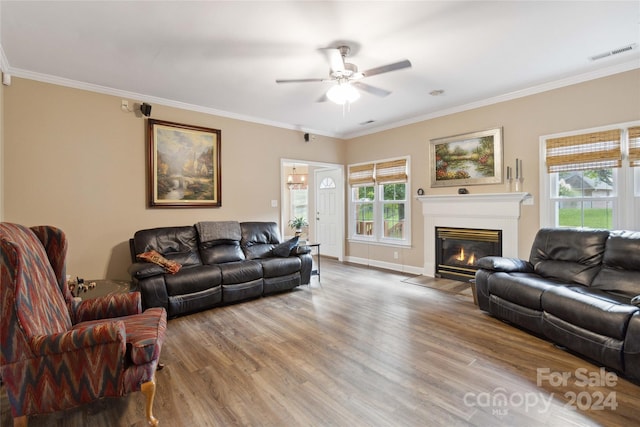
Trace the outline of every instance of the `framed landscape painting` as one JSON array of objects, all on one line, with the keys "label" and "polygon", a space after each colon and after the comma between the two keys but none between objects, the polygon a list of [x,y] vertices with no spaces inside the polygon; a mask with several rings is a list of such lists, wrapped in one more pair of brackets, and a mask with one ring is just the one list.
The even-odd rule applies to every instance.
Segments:
[{"label": "framed landscape painting", "polygon": [[441,187],[488,184],[498,184],[502,182],[502,128],[487,130],[430,140],[430,171],[431,187]]},{"label": "framed landscape painting", "polygon": [[164,121],[148,119],[148,169],[149,207],[176,207],[180,208],[199,207],[221,207],[221,131],[219,130]]}]

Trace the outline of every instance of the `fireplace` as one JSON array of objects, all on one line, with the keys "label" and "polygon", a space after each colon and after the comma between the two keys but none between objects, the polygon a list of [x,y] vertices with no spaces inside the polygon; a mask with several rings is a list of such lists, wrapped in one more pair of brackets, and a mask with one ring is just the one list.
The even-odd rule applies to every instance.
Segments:
[{"label": "fireplace", "polygon": [[[501,252],[504,257],[519,257],[519,223],[522,205],[534,205],[534,198],[528,193],[521,193],[509,192],[507,193],[494,193],[427,195],[416,198],[422,203],[424,220],[424,276],[434,277],[436,273],[436,255],[434,249],[436,227],[453,227],[498,230],[502,230],[501,243]],[[528,254],[529,246],[524,251]]]},{"label": "fireplace", "polygon": [[474,278],[477,268],[476,264],[478,259],[487,256],[502,256],[502,230],[442,227],[435,227],[436,262],[436,277],[440,277],[463,281],[467,281]]}]

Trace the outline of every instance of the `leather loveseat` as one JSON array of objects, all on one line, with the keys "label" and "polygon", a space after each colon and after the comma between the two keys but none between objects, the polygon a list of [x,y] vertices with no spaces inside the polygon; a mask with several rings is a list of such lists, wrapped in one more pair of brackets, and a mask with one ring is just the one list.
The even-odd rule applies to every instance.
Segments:
[{"label": "leather loveseat", "polygon": [[[291,289],[303,284],[310,284],[312,259],[308,248],[297,246],[297,237],[282,243],[277,223],[270,222],[206,221],[190,226],[164,227],[141,230],[136,232],[130,242],[130,246],[133,263],[129,269],[133,284],[141,291],[143,307],[164,307],[172,317]],[[141,254],[158,253],[173,269],[141,260]]]},{"label": "leather loveseat", "polygon": [[479,308],[494,316],[526,329],[599,364],[634,379],[640,379],[640,311],[636,296],[640,295],[640,232],[557,228],[539,230],[534,240],[528,261],[514,258],[486,257],[477,261],[479,269],[476,273],[476,291]]}]

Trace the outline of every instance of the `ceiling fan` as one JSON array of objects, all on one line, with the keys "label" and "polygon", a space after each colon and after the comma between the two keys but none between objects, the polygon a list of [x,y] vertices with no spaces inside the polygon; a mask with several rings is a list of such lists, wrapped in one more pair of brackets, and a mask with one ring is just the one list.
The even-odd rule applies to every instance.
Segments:
[{"label": "ceiling fan", "polygon": [[367,77],[411,67],[411,61],[405,60],[385,65],[360,72],[355,64],[346,62],[346,58],[349,54],[351,50],[349,46],[340,46],[336,48],[328,48],[320,49],[326,54],[330,67],[329,74],[329,78],[289,79],[277,79],[275,83],[332,82],[336,84],[329,89],[326,94],[321,97],[317,102],[322,102],[330,100],[338,104],[352,103],[361,96],[357,89],[380,97],[384,97],[390,94],[390,91],[363,83],[361,80]]}]

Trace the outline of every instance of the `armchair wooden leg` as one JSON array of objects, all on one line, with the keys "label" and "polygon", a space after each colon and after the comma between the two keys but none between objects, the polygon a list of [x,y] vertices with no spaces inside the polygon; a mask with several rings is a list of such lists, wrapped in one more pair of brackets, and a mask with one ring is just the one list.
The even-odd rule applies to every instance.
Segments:
[{"label": "armchair wooden leg", "polygon": [[13,426],[16,427],[27,427],[27,420],[28,420],[26,415],[22,415],[24,416],[16,417],[13,420]]},{"label": "armchair wooden leg", "polygon": [[146,399],[146,415],[148,422],[150,426],[154,427],[158,426],[159,421],[153,416],[152,411],[153,404],[156,390],[156,386],[155,375],[150,381],[142,384],[141,387],[141,392],[145,395]]}]

